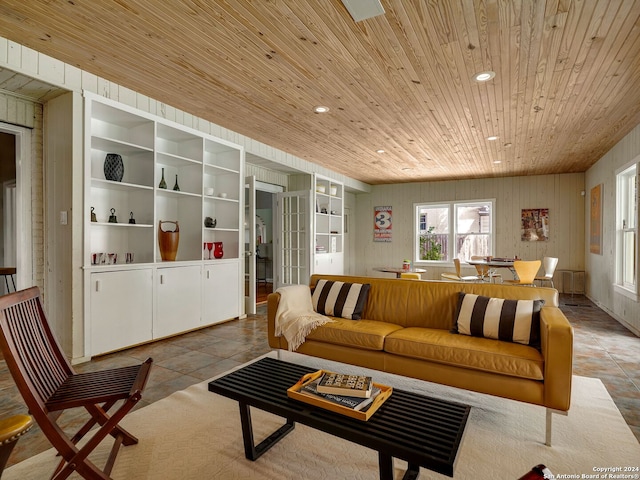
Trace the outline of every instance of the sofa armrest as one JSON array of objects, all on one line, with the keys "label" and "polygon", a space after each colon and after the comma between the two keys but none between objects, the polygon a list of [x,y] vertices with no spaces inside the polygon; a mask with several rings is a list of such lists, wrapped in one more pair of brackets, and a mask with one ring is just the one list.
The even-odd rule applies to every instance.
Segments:
[{"label": "sofa armrest", "polygon": [[267,302],[268,337],[268,343],[271,348],[281,348],[287,349],[287,343],[285,337],[275,337],[275,318],[280,299],[280,293],[272,293],[268,295]]},{"label": "sofa armrest", "polygon": [[541,312],[541,348],[544,361],[545,407],[564,411],[568,411],[570,404],[572,375],[573,345],[573,329],[567,318],[558,307],[542,307]]}]

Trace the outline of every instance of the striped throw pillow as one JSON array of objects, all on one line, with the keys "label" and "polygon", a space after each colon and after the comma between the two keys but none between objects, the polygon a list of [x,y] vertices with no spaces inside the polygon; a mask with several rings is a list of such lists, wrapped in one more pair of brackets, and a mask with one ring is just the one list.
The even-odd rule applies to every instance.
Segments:
[{"label": "striped throw pillow", "polygon": [[365,305],[370,288],[370,284],[362,284],[341,282],[337,281],[319,280],[316,285],[312,297],[313,308],[316,312],[325,315],[356,320],[360,319]]},{"label": "striped throw pillow", "polygon": [[467,294],[460,292],[459,297],[455,324],[452,331],[461,334],[519,343],[540,348],[540,310],[544,304],[544,300],[511,300],[486,297],[473,294]]}]

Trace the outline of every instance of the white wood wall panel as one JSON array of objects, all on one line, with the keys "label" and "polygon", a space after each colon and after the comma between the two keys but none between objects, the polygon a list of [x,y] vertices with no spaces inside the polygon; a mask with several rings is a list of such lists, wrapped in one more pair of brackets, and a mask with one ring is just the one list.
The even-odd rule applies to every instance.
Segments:
[{"label": "white wood wall panel", "polygon": [[[518,256],[524,259],[541,259],[546,255],[559,257],[559,269],[584,269],[584,197],[580,194],[584,187],[584,174],[571,174],[468,180],[373,186],[370,194],[356,194],[356,231],[357,245],[356,256],[357,274],[376,276],[389,276],[372,270],[379,266],[400,266],[404,258],[412,258],[413,246],[413,204],[423,202],[484,199],[496,198],[496,256]],[[521,212],[522,208],[549,208],[551,226],[550,240],[546,242],[524,242],[520,240]],[[391,243],[373,242],[373,207],[382,205],[392,205],[393,239]],[[453,270],[453,264],[428,267],[424,279],[440,279],[440,273]],[[558,288],[563,290],[562,282],[558,279]]]},{"label": "white wood wall panel", "polygon": [[285,187],[288,187],[288,180],[289,176],[283,173],[275,171],[255,165],[247,164],[245,167],[245,176],[255,176],[256,180],[271,184],[278,185]]},{"label": "white wood wall panel", "polygon": [[[584,252],[588,272],[586,289],[589,297],[598,305],[633,331],[636,335],[640,335],[640,303],[614,291],[613,286],[615,282],[615,220],[616,202],[615,191],[616,185],[615,172],[619,169],[633,160],[640,154],[640,124],[626,136],[585,174],[586,196],[588,201],[591,188],[599,184],[603,184],[603,250],[601,255],[591,254],[587,240]],[[588,240],[590,208],[585,211],[585,236]]]}]

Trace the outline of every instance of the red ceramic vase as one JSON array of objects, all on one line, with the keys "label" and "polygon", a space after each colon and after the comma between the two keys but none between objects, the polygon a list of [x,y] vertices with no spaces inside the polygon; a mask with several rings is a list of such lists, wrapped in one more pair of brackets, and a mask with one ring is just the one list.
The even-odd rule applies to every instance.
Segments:
[{"label": "red ceramic vase", "polygon": [[223,242],[214,242],[214,258],[219,259],[223,257]]}]

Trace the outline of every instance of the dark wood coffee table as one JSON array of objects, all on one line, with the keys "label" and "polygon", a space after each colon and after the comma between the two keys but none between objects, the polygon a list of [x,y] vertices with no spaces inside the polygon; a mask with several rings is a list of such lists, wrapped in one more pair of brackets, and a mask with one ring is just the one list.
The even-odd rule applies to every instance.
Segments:
[{"label": "dark wood coffee table", "polygon": [[[418,478],[420,466],[452,477],[456,458],[470,410],[469,406],[433,398],[393,388],[391,396],[368,421],[362,421],[291,399],[287,395],[287,389],[295,384],[302,376],[315,370],[311,368],[271,358],[264,358],[208,383],[208,391],[239,401],[239,406],[246,459],[256,460],[272,446],[293,430],[297,422],[372,449],[378,452],[380,480],[393,480],[393,458],[408,461],[408,469],[404,477],[405,480]],[[251,406],[285,418],[286,423],[258,445],[254,443],[250,412]]]}]

